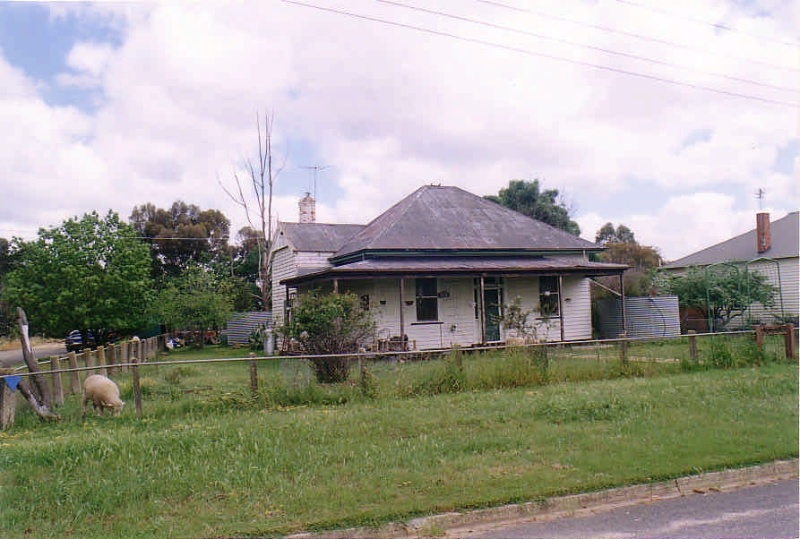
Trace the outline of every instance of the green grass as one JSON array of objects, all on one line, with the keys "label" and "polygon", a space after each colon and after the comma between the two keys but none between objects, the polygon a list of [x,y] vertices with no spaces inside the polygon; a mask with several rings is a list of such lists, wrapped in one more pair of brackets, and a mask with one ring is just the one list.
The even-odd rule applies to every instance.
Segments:
[{"label": "green grass", "polygon": [[[758,368],[716,369],[676,362],[632,362],[624,368],[616,361],[599,361],[575,350],[564,356],[549,354],[546,366],[539,355],[521,349],[504,354],[452,355],[448,361],[369,364],[371,391],[365,391],[357,382],[323,387],[309,381],[307,369],[292,359],[259,362],[260,392],[255,399],[250,393],[248,363],[143,366],[144,417],[136,420],[129,397],[129,373],[117,376],[129,404],[121,418],[81,417],[77,396],[67,399],[60,423],[40,424],[26,408],[18,410],[17,427],[0,435],[0,528],[5,536],[107,538],[278,535],[299,531],[375,525],[426,514],[541,499],[556,495],[665,479],[693,473],[794,457],[798,454],[798,378],[796,365],[772,362]],[[191,354],[220,355],[220,351],[172,353],[168,359],[182,359]]]}]

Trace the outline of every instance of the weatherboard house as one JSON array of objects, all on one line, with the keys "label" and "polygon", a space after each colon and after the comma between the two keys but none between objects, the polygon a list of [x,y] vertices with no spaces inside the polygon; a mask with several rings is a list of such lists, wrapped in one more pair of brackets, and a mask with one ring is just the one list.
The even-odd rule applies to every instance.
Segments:
[{"label": "weatherboard house", "polygon": [[794,211],[779,219],[771,222],[769,213],[761,212],[756,215],[756,227],[744,233],[681,258],[663,266],[663,270],[675,274],[685,273],[691,268],[700,268],[706,271],[754,272],[763,275],[778,291],[775,306],[767,307],[755,302],[750,307],[747,319],[764,323],[773,323],[780,320],[796,320],[800,309],[800,212]]},{"label": "weatherboard house", "polygon": [[373,347],[389,349],[401,348],[432,349],[497,343],[520,337],[502,324],[504,310],[517,299],[523,311],[531,311],[529,336],[548,341],[572,341],[592,338],[590,278],[603,275],[621,275],[627,266],[590,261],[588,256],[601,250],[599,246],[456,187],[428,185],[418,189],[366,225],[320,224],[309,218],[308,205],[302,206],[300,223],[279,222],[271,250],[273,317],[277,326],[291,316],[291,305],[305,292],[312,289],[356,293],[363,308],[371,311],[378,326]]}]

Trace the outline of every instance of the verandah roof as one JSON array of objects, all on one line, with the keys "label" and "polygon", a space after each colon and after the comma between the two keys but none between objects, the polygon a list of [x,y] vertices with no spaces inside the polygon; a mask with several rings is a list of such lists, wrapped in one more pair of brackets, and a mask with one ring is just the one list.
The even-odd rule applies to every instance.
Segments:
[{"label": "verandah roof", "polygon": [[300,284],[339,279],[392,277],[457,276],[477,276],[482,275],[505,276],[532,275],[552,275],[576,273],[587,276],[620,275],[627,269],[626,265],[542,257],[442,257],[428,258],[381,258],[360,260],[346,265],[297,276],[281,281],[280,284],[295,286]]}]

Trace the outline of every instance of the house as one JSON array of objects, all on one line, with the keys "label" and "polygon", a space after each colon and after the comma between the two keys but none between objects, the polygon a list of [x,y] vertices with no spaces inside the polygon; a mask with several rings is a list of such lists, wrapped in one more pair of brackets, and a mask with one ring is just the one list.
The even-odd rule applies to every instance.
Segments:
[{"label": "house", "polygon": [[709,267],[716,265],[722,270],[729,268],[734,271],[757,272],[765,276],[771,284],[778,288],[779,292],[774,308],[767,308],[757,303],[750,306],[748,318],[766,323],[774,322],[777,317],[796,320],[800,309],[800,212],[795,211],[771,223],[769,213],[757,213],[755,229],[694,253],[663,266],[664,270],[674,273],[684,272],[693,267]]},{"label": "house", "polygon": [[532,311],[529,333],[535,330],[537,340],[559,341],[591,339],[590,278],[603,275],[621,276],[627,266],[589,261],[589,255],[603,248],[456,187],[429,185],[418,189],[366,225],[334,225],[309,222],[307,209],[301,209],[301,223],[279,223],[272,248],[273,317],[279,326],[290,315],[292,302],[305,291],[316,288],[328,291],[352,291],[360,297],[363,308],[371,310],[378,327],[375,347],[404,343],[408,348],[431,349],[504,342],[515,334],[501,323],[505,307],[518,298],[523,311]]}]

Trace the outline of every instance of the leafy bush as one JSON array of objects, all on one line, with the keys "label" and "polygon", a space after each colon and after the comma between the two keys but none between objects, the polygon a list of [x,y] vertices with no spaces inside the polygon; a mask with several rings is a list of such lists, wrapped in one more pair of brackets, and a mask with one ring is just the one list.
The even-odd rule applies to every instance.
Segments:
[{"label": "leafy bush", "polygon": [[312,358],[311,361],[315,375],[320,383],[339,383],[348,379],[350,367],[350,359],[347,354],[354,353],[374,337],[375,325],[369,311],[363,309],[358,296],[352,293],[336,294],[323,294],[317,291],[313,291],[301,296],[297,305],[293,307],[291,320],[282,330],[285,337],[297,340],[306,354],[313,355],[324,355],[329,357]]}]

